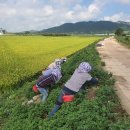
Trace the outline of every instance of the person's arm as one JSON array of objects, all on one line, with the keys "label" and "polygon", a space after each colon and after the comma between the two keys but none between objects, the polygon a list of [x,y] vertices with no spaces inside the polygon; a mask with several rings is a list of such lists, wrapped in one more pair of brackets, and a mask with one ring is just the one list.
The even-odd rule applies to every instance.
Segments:
[{"label": "person's arm", "polygon": [[93,85],[97,85],[99,82],[97,78],[90,77],[92,78],[84,84],[81,88],[81,90],[83,90],[87,87]]},{"label": "person's arm", "polygon": [[87,81],[92,85],[97,85],[99,82],[97,78],[93,78],[93,76],[90,81]]},{"label": "person's arm", "polygon": [[42,71],[43,76],[44,74],[44,73],[47,69],[48,68],[44,68]]},{"label": "person's arm", "polygon": [[54,69],[48,69],[44,71],[43,74],[45,76],[51,75],[51,74],[53,70]]}]

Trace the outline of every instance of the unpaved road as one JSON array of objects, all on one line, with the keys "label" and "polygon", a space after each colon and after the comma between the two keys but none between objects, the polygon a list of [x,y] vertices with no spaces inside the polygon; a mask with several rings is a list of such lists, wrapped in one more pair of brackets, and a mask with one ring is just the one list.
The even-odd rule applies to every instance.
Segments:
[{"label": "unpaved road", "polygon": [[102,61],[106,62],[105,63],[105,69],[110,72],[112,72],[115,78],[116,78],[116,82],[115,86],[116,92],[120,100],[123,107],[130,116],[130,49],[127,48],[118,43],[113,37],[109,38],[108,38],[100,42],[104,44],[104,46],[98,47],[97,48],[98,51],[101,57]]}]

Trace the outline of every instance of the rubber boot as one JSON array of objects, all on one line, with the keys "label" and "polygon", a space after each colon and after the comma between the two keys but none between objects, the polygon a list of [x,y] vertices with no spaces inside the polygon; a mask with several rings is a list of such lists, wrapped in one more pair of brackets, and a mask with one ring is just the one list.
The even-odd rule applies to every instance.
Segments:
[{"label": "rubber boot", "polygon": [[59,105],[55,105],[55,106],[51,112],[49,113],[49,117],[55,116],[53,115],[58,111],[61,106]]}]

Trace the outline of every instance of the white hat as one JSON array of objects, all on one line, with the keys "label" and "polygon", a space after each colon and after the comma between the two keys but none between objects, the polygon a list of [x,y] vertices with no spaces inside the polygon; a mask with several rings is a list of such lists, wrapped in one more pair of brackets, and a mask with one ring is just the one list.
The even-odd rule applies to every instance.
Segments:
[{"label": "white hat", "polygon": [[92,69],[91,65],[87,62],[84,62],[80,63],[80,64],[78,68],[78,72],[82,72],[80,73],[85,72],[90,72]]}]

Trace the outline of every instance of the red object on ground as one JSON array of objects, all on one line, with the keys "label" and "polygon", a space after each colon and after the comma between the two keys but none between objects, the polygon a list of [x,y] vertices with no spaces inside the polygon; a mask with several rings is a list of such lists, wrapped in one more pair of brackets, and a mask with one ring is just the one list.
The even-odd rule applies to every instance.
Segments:
[{"label": "red object on ground", "polygon": [[37,93],[38,93],[38,89],[36,85],[33,86],[33,91]]},{"label": "red object on ground", "polygon": [[72,102],[74,99],[74,95],[64,95],[63,97],[63,101],[66,102]]}]

